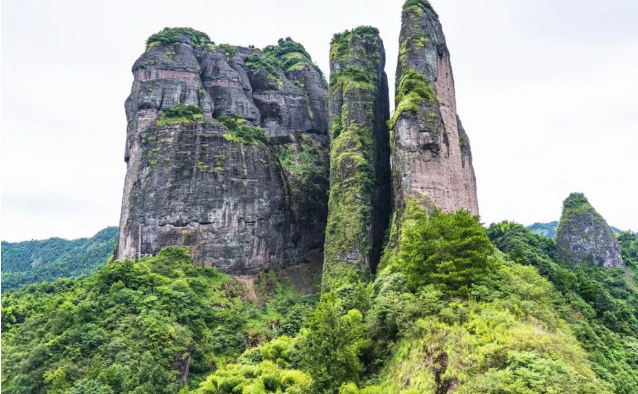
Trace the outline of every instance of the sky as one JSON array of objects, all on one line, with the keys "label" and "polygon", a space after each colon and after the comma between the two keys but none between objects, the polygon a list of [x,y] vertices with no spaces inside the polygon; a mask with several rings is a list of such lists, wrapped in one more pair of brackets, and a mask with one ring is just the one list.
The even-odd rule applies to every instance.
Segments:
[{"label": "sky", "polygon": [[[206,32],[214,42],[264,47],[287,35],[302,43],[327,75],[330,38],[334,33],[361,25],[378,26],[384,41],[391,89],[394,83],[402,0],[326,0],[309,2],[296,0],[114,0],[95,2],[83,0],[4,0],[1,12],[1,172],[0,239],[14,241],[52,237],[76,238],[90,235],[118,223],[125,170],[123,158],[126,127],[124,103],[132,84],[131,65],[144,50],[146,37],[166,27],[188,26]],[[583,191],[597,210],[615,227],[638,230],[638,184],[637,179],[638,119],[638,2],[634,0],[431,0],[443,24],[452,58],[459,113],[471,140],[482,222],[512,220],[525,224],[558,220],[563,201],[571,191]]]}]

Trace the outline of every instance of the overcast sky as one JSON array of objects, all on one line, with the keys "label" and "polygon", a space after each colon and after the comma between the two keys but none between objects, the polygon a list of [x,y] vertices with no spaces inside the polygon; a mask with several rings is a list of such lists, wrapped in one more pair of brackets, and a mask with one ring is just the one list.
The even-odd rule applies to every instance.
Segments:
[{"label": "overcast sky", "polygon": [[[310,1],[288,0],[128,0],[90,1],[6,0],[2,2],[1,213],[1,239],[14,241],[55,236],[71,238],[91,235],[106,226],[118,224],[125,167],[123,159],[126,123],[123,104],[132,84],[131,65],[144,50],[145,38],[164,27],[189,26],[207,33],[215,42],[264,47],[287,35],[302,43],[326,73],[331,34],[363,24],[379,27],[388,56],[386,69],[393,86],[402,0],[332,0]],[[638,0],[432,0],[444,25],[453,62],[459,112],[471,140],[482,221],[487,223],[507,219],[525,224],[559,219],[562,200],[572,191],[582,191],[609,223],[620,228],[638,230],[638,184],[637,179],[638,123]]]}]

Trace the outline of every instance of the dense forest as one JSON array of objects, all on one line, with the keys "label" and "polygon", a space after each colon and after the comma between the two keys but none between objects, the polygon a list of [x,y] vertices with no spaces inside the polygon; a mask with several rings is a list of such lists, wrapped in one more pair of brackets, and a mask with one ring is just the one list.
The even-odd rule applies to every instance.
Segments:
[{"label": "dense forest", "polygon": [[[447,392],[451,388],[460,393],[637,393],[638,385],[638,296],[634,283],[623,270],[568,266],[555,258],[553,240],[533,234],[519,224],[504,222],[485,228],[468,212],[426,214],[425,209],[411,202],[403,216],[401,233],[384,257],[384,263],[373,282],[348,283],[322,295],[294,290],[284,276],[274,272],[262,274],[252,283],[243,283],[210,267],[194,267],[188,254],[183,248],[167,248],[154,258],[110,262],[95,274],[85,279],[63,279],[4,293],[2,300],[2,391],[8,393],[336,393],[398,393]],[[626,232],[619,237],[628,269],[635,274],[638,263],[638,236]]]},{"label": "dense forest", "polygon": [[45,281],[52,281],[59,278],[72,278],[88,276],[104,265],[113,252],[118,236],[118,227],[109,227],[100,231],[91,238],[83,238],[72,240],[57,238],[19,242],[10,242],[2,241],[2,291],[19,288],[31,283],[37,283]]}]

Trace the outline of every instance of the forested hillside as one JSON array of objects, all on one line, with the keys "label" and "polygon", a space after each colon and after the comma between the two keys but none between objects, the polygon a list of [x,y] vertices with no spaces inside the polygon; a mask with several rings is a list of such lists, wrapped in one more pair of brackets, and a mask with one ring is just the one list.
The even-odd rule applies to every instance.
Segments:
[{"label": "forested hillside", "polygon": [[118,236],[118,227],[109,227],[102,230],[90,238],[83,238],[72,240],[57,238],[19,242],[8,242],[2,241],[2,291],[19,288],[28,284],[54,280],[60,278],[72,278],[90,275],[106,263],[107,259],[112,255]]},{"label": "forested hillside", "polygon": [[[89,278],[34,285],[2,296],[3,355],[2,391],[6,393],[178,393],[331,393],[638,393],[638,299],[634,285],[621,270],[596,268],[568,269],[553,257],[553,241],[533,234],[522,226],[506,222],[492,225],[487,233],[476,218],[463,211],[452,214],[434,212],[428,220],[425,209],[411,202],[404,215],[396,247],[388,250],[374,282],[348,283],[322,296],[315,309],[316,297],[299,294],[274,273],[260,275],[250,287],[210,267],[195,267],[184,249],[165,249],[159,256],[139,261],[114,261]],[[636,238],[621,241],[628,257],[628,266],[635,270]]]}]

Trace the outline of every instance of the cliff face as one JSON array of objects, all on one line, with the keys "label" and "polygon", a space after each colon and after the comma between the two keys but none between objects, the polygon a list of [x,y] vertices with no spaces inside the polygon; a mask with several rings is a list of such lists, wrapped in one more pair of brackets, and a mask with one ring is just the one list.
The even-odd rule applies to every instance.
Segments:
[{"label": "cliff face", "polygon": [[615,267],[624,267],[619,243],[615,235],[602,216],[596,212],[582,193],[572,193],[564,202],[562,214],[556,234],[557,255],[564,260],[573,263],[579,263],[590,261],[606,268]]},{"label": "cliff face", "polygon": [[389,115],[388,82],[384,69],[385,61],[385,51],[377,29],[369,27],[361,27],[335,35],[331,44],[330,61],[330,84],[328,100],[331,136],[329,213],[325,244],[324,274],[323,287],[336,287],[343,281],[369,276],[376,268],[383,245],[383,240],[391,212],[391,184],[389,136],[387,126]]},{"label": "cliff face", "polygon": [[214,44],[202,33],[189,29],[167,29],[149,38],[146,52],[133,65],[134,82],[125,106],[128,123],[125,159],[127,165],[116,259],[155,255],[163,246],[190,245],[196,262],[216,266],[226,272],[247,273],[294,264],[314,250],[321,248],[327,213],[328,144],[326,106],[327,84],[301,45],[287,38],[263,50]]},{"label": "cliff face", "polygon": [[390,124],[393,148],[392,156],[395,206],[399,218],[408,198],[415,197],[448,212],[464,209],[478,215],[476,183],[469,140],[457,114],[454,83],[449,53],[439,19],[427,0],[408,0],[403,7],[399,58],[396,77],[396,109]]}]

